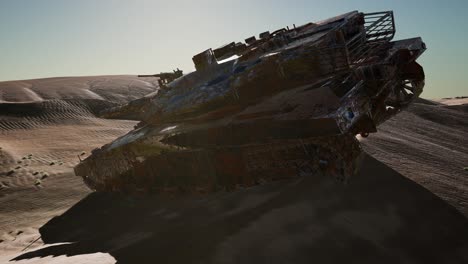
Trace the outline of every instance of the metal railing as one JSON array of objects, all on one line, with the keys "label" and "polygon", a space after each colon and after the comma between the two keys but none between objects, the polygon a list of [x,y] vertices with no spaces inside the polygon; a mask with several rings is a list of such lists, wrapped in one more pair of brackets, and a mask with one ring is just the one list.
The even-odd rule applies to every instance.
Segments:
[{"label": "metal railing", "polygon": [[[345,22],[329,30],[330,39],[335,41],[335,45],[317,47],[311,46],[308,51],[302,55],[303,59],[308,61],[312,64],[317,65],[323,75],[341,73],[350,73],[355,69],[363,65],[376,63],[373,57],[388,48],[388,44],[393,38],[395,34],[394,18],[392,11],[379,12],[363,14],[364,23],[360,25],[350,25],[360,27],[354,35],[344,40],[345,36],[341,36],[341,41],[335,36],[339,36],[338,32],[347,30]],[[350,29],[355,30],[355,28]]]},{"label": "metal railing", "polygon": [[[387,11],[385,12],[380,12],[364,14],[364,29],[343,43],[328,47],[324,47],[311,49],[310,55],[305,55],[320,65],[322,69],[327,72],[333,72],[345,70],[350,70],[369,62],[369,58],[379,53],[393,38],[395,34],[393,11]],[[334,32],[340,29],[339,28],[329,31]]]},{"label": "metal railing", "polygon": [[368,13],[364,15],[365,22],[366,38],[368,42],[384,41],[388,41],[392,40],[395,34],[395,27],[393,13],[391,10],[386,12]]},{"label": "metal railing", "polygon": [[385,12],[380,12],[364,14],[364,32],[355,36],[349,40],[346,44],[349,53],[350,63],[352,65],[359,65],[364,63],[365,59],[379,52],[380,49],[386,44],[392,40],[395,34],[395,27],[393,13],[392,11],[387,11]]}]

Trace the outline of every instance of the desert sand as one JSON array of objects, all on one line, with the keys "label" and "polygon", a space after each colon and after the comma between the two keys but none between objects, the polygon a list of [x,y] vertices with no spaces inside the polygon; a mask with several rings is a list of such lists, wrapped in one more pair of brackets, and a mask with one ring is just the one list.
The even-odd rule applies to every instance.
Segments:
[{"label": "desert sand", "polygon": [[468,263],[468,172],[463,169],[468,166],[468,115],[466,102],[420,100],[407,110],[381,126],[379,132],[361,140],[365,152],[360,173],[347,184],[338,183],[324,175],[305,176],[292,181],[276,182],[231,192],[222,192],[204,196],[171,198],[158,196],[137,197],[92,193],[73,172],[72,167],[94,149],[132,130],[137,121],[101,119],[97,114],[103,109],[121,104],[157,91],[156,79],[130,76],[99,76],[95,77],[70,77],[4,82],[0,84],[0,263],[312,263],[356,262],[360,263]]},{"label": "desert sand", "polygon": [[372,135],[367,139],[361,140],[364,150],[376,158],[415,182],[423,186],[456,208],[468,217],[468,107],[468,100],[453,99],[460,105],[447,99],[443,100],[449,105],[422,99],[410,106],[408,110],[401,113],[379,127],[379,132]]},{"label": "desert sand", "polygon": [[74,177],[72,167],[94,149],[130,131],[137,122],[125,120],[108,120],[97,118],[95,114],[104,108],[121,104],[153,92],[157,89],[157,82],[153,83],[154,78],[139,78],[131,76],[101,76],[99,77],[83,77],[53,78],[33,80],[4,82],[0,83],[0,231],[0,251],[2,255],[22,249],[29,240],[38,237],[37,228],[54,216],[58,215],[85,196],[90,192],[78,177]]},{"label": "desert sand", "polygon": [[458,97],[438,99],[433,100],[433,101],[438,102],[445,105],[455,105],[453,106],[467,104],[468,102],[468,96],[460,96]]}]

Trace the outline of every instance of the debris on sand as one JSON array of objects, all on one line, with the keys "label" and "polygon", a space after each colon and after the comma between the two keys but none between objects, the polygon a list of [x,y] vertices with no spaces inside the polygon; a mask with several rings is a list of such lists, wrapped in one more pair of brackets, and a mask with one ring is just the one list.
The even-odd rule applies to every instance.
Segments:
[{"label": "debris on sand", "polygon": [[55,165],[55,162],[50,162],[49,165],[51,166]]},{"label": "debris on sand", "polygon": [[14,169],[17,170],[21,168],[23,167],[20,166],[18,166]]},{"label": "debris on sand", "polygon": [[35,172],[31,175],[35,175],[34,176],[39,174],[39,172],[35,171],[37,172]]},{"label": "debris on sand", "polygon": [[11,170],[7,172],[7,176],[13,175],[12,174],[16,171],[13,170]]},{"label": "debris on sand", "polygon": [[464,171],[468,171],[468,167],[464,167],[463,169]]},{"label": "debris on sand", "polygon": [[35,183],[33,184],[36,186],[42,185],[40,184],[42,183],[40,179],[36,179]]},{"label": "debris on sand", "polygon": [[41,176],[41,180],[43,180],[47,178],[48,176],[48,174],[44,174]]}]

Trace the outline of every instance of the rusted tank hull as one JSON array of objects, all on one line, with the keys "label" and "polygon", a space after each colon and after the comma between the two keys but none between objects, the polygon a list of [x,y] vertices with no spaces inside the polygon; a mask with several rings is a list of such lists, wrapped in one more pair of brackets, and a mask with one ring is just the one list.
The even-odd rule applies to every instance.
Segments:
[{"label": "rusted tank hull", "polygon": [[156,149],[151,155],[148,149],[117,149],[112,152],[105,153],[97,158],[80,163],[74,170],[79,175],[88,175],[84,178],[86,184],[92,189],[100,191],[116,191],[132,193],[207,193],[219,190],[231,190],[241,187],[246,187],[271,181],[309,175],[319,172],[325,173],[343,183],[357,171],[358,158],[361,152],[359,144],[354,137],[347,135],[336,136],[317,137],[301,140],[273,141],[269,143],[260,144],[195,150],[183,149],[179,150],[173,149],[160,152]]},{"label": "rusted tank hull", "polygon": [[[322,172],[342,182],[349,180],[356,171],[361,149],[355,135],[366,136],[377,131],[377,126],[405,108],[421,94],[424,84],[424,71],[415,60],[427,49],[420,38],[391,41],[395,32],[392,11],[366,14],[355,11],[324,21],[295,28],[262,33],[259,40],[250,37],[245,44],[233,43],[218,49],[205,51],[193,57],[197,71],[183,76],[163,86],[158,93],[107,111],[103,115],[113,117],[132,117],[142,121],[133,131],[111,143],[93,151],[92,155],[75,166],[75,174],[82,177],[91,189],[103,191],[185,193],[203,193],[257,184],[268,181]],[[234,54],[239,57],[221,63],[217,60]]]}]

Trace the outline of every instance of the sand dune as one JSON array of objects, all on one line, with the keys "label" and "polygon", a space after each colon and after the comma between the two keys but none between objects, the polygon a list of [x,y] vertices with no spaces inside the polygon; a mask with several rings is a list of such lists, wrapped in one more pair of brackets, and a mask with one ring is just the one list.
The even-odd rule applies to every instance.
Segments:
[{"label": "sand dune", "polygon": [[0,153],[1,157],[0,178],[1,188],[8,189],[17,186],[26,186],[32,183],[39,187],[43,185],[35,181],[47,174],[70,173],[72,168],[79,160],[78,154],[81,158],[92,149],[101,145],[131,130],[136,123],[132,121],[100,119],[96,116],[100,111],[113,106],[126,103],[131,100],[156,91],[157,87],[150,82],[129,76],[104,76],[102,77],[84,77],[56,78],[7,82],[0,83]]},{"label": "sand dune", "polygon": [[272,183],[230,193],[219,193],[207,196],[172,199],[165,197],[129,197],[92,193],[84,186],[81,179],[73,175],[72,167],[95,148],[109,142],[132,129],[136,122],[125,120],[108,120],[97,117],[98,112],[157,91],[156,79],[130,76],[102,76],[98,77],[68,77],[6,82],[0,84],[0,263],[49,263],[265,263],[333,263],[347,261],[363,263],[466,263],[468,259],[468,221],[460,212],[468,216],[468,184],[465,170],[468,150],[466,145],[468,120],[466,106],[422,100],[382,126],[379,132],[361,140],[365,150],[372,155],[364,158],[362,172],[347,185],[339,184],[325,176],[304,177],[294,181]]},{"label": "sand dune", "polygon": [[388,165],[407,177],[420,184],[451,204],[468,217],[468,173],[465,169],[468,165],[468,112],[466,106],[452,104],[448,106],[441,104],[434,104],[425,100],[410,106],[408,110],[391,119],[379,127],[379,132],[361,141],[366,151],[374,157]]},{"label": "sand dune", "polygon": [[140,79],[132,76],[105,76],[101,77],[82,77],[58,78],[5,82],[0,83],[0,202],[0,252],[17,251],[24,248],[28,241],[38,237],[37,229],[50,218],[61,213],[90,192],[83,184],[81,180],[73,175],[72,167],[94,149],[126,133],[133,128],[136,122],[123,120],[107,120],[96,117],[97,113],[109,107],[115,106],[156,91],[157,85],[153,85],[151,78]]},{"label": "sand dune", "polygon": [[116,75],[114,76],[95,76],[73,77],[63,77],[14,81],[0,82],[0,102],[35,102],[44,100],[75,99],[84,99],[105,100],[120,103],[124,103],[142,97],[147,94],[154,91],[158,86],[156,78],[140,78],[136,76],[126,75]]}]

